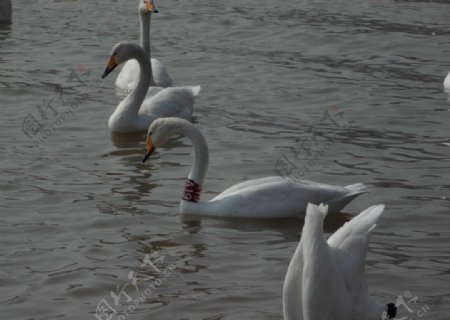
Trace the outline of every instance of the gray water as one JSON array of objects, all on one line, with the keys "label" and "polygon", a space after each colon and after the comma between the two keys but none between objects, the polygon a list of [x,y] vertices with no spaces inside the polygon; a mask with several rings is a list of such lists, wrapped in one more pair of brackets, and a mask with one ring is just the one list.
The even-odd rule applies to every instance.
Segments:
[{"label": "gray water", "polygon": [[[1,151],[0,280],[0,319],[95,319],[96,310],[105,302],[119,314],[109,314],[112,319],[282,319],[282,284],[287,267],[300,236],[303,219],[261,221],[179,217],[178,205],[183,184],[192,162],[190,143],[182,138],[171,142],[147,164],[141,164],[146,135],[109,135],[106,121],[120,100],[113,87],[117,71],[104,80],[99,80],[113,45],[122,40],[138,41],[137,1],[14,0],[13,24],[0,26],[0,147]],[[152,53],[166,65],[176,85],[201,84],[203,89],[195,104],[195,123],[205,135],[210,148],[210,169],[203,199],[208,199],[233,184],[252,178],[282,174],[339,185],[364,182],[372,191],[356,199],[340,214],[327,220],[324,229],[331,234],[348,219],[372,204],[384,203],[388,206],[370,242],[366,271],[371,293],[381,302],[415,299],[399,309],[400,319],[448,319],[450,315],[449,188],[449,104],[441,84],[450,67],[450,4],[446,1],[233,1],[187,1],[166,0],[157,3],[160,13],[152,17]],[[289,165],[281,173],[280,160]]]}]

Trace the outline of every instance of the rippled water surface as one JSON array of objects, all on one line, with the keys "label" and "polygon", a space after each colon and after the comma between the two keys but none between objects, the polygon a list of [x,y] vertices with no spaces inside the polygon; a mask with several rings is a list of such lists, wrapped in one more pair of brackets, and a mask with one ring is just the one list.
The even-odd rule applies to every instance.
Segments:
[{"label": "rippled water surface", "polygon": [[[282,319],[282,284],[287,267],[298,241],[304,220],[270,221],[180,218],[178,207],[182,186],[191,164],[191,145],[184,138],[172,141],[147,164],[141,164],[145,135],[109,135],[106,119],[120,100],[113,87],[117,72],[104,80],[99,80],[112,46],[120,40],[138,41],[137,1],[36,0],[14,2],[13,24],[0,26],[0,148],[1,152],[0,217],[0,319],[95,319],[96,309],[103,300],[118,312],[111,319]],[[235,1],[187,1],[167,0],[158,2],[160,13],[152,17],[152,51],[167,67],[176,85],[201,84],[203,89],[195,104],[195,122],[205,135],[210,148],[210,169],[203,199],[207,199],[233,184],[248,179],[275,174],[277,160],[289,161],[290,174],[317,181],[344,185],[361,181],[371,187],[371,193],[359,197],[346,208],[344,214],[327,219],[325,229],[330,234],[351,217],[372,204],[385,203],[388,207],[372,238],[367,259],[367,277],[372,294],[381,302],[396,301],[399,294],[418,298],[408,304],[413,313],[399,306],[399,315],[411,319],[446,319],[450,316],[449,131],[449,104],[441,84],[450,67],[450,4],[445,1]],[[420,317],[415,313],[423,307],[427,311]]]}]

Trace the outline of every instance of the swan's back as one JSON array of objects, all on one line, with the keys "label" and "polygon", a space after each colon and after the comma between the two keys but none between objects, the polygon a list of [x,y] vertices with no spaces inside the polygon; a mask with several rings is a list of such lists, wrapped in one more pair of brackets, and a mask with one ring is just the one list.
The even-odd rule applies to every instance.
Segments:
[{"label": "swan's back", "polygon": [[[210,201],[217,207],[213,208],[217,215],[240,217],[265,218],[274,218],[303,217],[308,203],[330,203],[335,210],[339,210],[359,194],[364,193],[362,191],[356,194],[354,190],[344,187],[325,184],[304,180],[295,180],[277,176],[246,181],[233,186],[227,189]],[[337,200],[339,206],[334,205]],[[351,197],[347,199],[347,195],[351,195]],[[229,208],[234,208],[231,212]]]},{"label": "swan's back", "polygon": [[143,114],[150,115],[156,118],[165,117],[178,117],[190,120],[193,112],[193,107],[196,95],[200,92],[201,88],[200,86],[183,86],[181,87],[170,87],[161,90],[154,95],[145,99],[139,111],[139,114]]}]

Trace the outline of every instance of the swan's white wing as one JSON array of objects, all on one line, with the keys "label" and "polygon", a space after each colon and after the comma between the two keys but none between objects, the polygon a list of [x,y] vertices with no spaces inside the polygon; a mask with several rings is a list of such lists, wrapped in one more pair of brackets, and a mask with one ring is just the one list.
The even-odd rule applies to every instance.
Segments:
[{"label": "swan's white wing", "polygon": [[302,294],[303,316],[305,320],[353,319],[349,296],[342,272],[335,262],[334,257],[331,251],[323,233],[323,221],[327,213],[327,207],[322,205],[319,206],[308,204],[302,236],[304,268],[302,278]]},{"label": "swan's white wing", "polygon": [[340,198],[352,192],[344,187],[328,185],[304,180],[294,180],[277,176],[251,180],[240,183],[227,189],[209,202],[215,205],[214,211],[221,212],[216,215],[226,216],[225,215],[240,217],[269,218],[302,217],[305,213],[308,202],[319,204],[328,202],[332,203],[334,199]]},{"label": "swan's white wing", "polygon": [[151,97],[145,99],[139,111],[139,114],[144,114],[149,115],[155,118],[164,117],[180,117],[188,120],[191,118],[193,111],[193,107],[195,99],[195,95],[200,91],[200,86],[194,87],[189,87],[170,87],[161,90]]},{"label": "swan's white wing", "polygon": [[172,80],[167,71],[165,67],[158,59],[152,58],[151,60],[153,76],[154,77],[155,85],[158,87],[171,87],[172,85]]},{"label": "swan's white wing", "polygon": [[[267,177],[245,181],[237,184],[225,190],[217,197],[221,197],[230,194],[234,193],[252,186],[269,183],[286,183],[296,187],[297,188],[313,189],[323,193],[332,194],[336,197],[344,196],[345,195],[356,191],[356,189],[320,183],[312,181],[306,180],[300,180],[276,176]],[[364,184],[356,184],[349,187],[358,185],[361,189],[357,190],[365,189]],[[363,191],[358,191],[361,193]]]},{"label": "swan's white wing", "polygon": [[365,266],[368,244],[373,230],[384,209],[384,204],[370,207],[348,222],[333,234],[328,240],[336,262],[343,274],[352,299],[352,304],[358,319],[364,319],[379,318],[384,307],[379,304],[369,295],[367,283],[365,277]]},{"label": "swan's white wing", "polygon": [[[364,270],[368,245],[370,238],[372,232],[385,207],[384,205],[377,205],[368,208],[348,222],[347,222],[328,239],[328,243],[331,247],[341,250],[341,255],[336,257],[341,260],[345,258],[345,264],[353,270],[349,270],[350,273],[365,271]],[[349,261],[353,262],[349,265]]]},{"label": "swan's white wing", "polygon": [[234,188],[233,193],[228,190],[224,193],[220,194],[209,202],[213,210],[212,214],[220,216],[245,217],[252,218],[272,218],[303,217],[308,202],[314,195],[299,189],[290,180],[280,179],[272,179],[268,178],[257,179],[244,182],[245,187],[239,186]]},{"label": "swan's white wing", "polygon": [[216,198],[217,199],[236,192],[239,192],[239,190],[243,189],[259,184],[269,183],[283,181],[292,181],[292,179],[279,177],[280,176],[268,176],[270,177],[266,177],[257,179],[253,179],[242,182],[232,186],[228,188],[219,194]]}]

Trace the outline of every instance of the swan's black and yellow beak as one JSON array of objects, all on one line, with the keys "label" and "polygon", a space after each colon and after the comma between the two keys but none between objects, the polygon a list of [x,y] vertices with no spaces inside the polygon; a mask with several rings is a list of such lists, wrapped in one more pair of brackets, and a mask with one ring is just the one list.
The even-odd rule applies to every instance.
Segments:
[{"label": "swan's black and yellow beak", "polygon": [[146,9],[147,7],[148,12],[153,13],[158,13],[158,11],[155,6],[153,0],[144,0],[144,1],[146,5]]},{"label": "swan's black and yellow beak", "polygon": [[142,162],[145,163],[153,152],[154,152],[155,148],[155,147],[153,143],[152,137],[150,134],[147,136],[146,147],[146,153],[144,157]]},{"label": "swan's black and yellow beak", "polygon": [[106,68],[102,76],[101,77],[102,79],[106,77],[109,73],[113,71],[117,66],[116,60],[114,55],[113,54],[110,58]]}]

